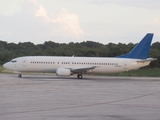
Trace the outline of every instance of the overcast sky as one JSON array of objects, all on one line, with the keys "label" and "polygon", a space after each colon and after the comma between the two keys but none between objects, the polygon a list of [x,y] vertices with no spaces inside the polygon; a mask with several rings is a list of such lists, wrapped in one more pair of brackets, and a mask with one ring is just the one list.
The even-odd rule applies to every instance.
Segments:
[{"label": "overcast sky", "polygon": [[90,40],[91,41],[99,42],[104,44],[113,43],[125,43],[127,44],[131,42],[136,43],[142,39],[146,33],[154,33],[154,37],[153,42],[160,41],[160,0],[1,0],[0,9],[0,40],[17,43],[22,42],[27,42],[29,41],[36,44],[40,44],[46,41],[52,41],[60,43],[79,42]]}]

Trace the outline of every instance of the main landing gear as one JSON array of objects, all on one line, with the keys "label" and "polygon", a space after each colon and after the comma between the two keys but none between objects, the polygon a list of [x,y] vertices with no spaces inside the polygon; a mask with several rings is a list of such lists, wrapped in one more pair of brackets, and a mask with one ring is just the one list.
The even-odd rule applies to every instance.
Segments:
[{"label": "main landing gear", "polygon": [[82,79],[83,78],[82,73],[78,73],[77,77],[78,79]]},{"label": "main landing gear", "polygon": [[18,77],[21,78],[23,76],[20,74],[18,74]]}]

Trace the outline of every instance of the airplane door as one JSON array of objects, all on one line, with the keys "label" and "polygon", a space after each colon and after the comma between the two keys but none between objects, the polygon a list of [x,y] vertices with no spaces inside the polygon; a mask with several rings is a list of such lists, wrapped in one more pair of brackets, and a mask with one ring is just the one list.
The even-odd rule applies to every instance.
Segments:
[{"label": "airplane door", "polygon": [[27,59],[24,58],[22,61],[22,66],[25,67],[27,66]]},{"label": "airplane door", "polygon": [[123,62],[123,68],[126,69],[127,69],[127,61],[125,59]]}]

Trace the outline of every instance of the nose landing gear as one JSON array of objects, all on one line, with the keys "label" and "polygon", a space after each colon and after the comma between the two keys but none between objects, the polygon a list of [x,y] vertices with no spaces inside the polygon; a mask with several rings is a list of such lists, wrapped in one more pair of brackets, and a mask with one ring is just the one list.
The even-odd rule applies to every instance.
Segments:
[{"label": "nose landing gear", "polygon": [[23,76],[20,74],[18,74],[18,77],[21,78]]}]

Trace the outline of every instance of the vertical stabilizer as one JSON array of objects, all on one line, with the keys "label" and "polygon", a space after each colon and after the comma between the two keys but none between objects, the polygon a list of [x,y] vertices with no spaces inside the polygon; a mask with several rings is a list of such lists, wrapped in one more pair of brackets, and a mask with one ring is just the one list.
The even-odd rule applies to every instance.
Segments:
[{"label": "vertical stabilizer", "polygon": [[127,54],[121,55],[116,57],[119,58],[125,58],[140,59],[145,59],[149,56],[148,55],[150,48],[150,46],[152,41],[153,35],[153,33],[150,33],[146,34],[146,35],[133,49]]}]

